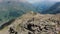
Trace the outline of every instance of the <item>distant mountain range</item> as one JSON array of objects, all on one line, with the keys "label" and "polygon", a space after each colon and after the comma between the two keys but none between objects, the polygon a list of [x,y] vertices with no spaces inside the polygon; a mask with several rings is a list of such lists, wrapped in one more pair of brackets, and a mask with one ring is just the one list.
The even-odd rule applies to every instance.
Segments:
[{"label": "distant mountain range", "polygon": [[[60,4],[60,2],[59,2],[55,4],[54,3],[53,4],[51,3],[51,4],[50,3],[35,3],[35,4],[30,4],[31,3],[15,2],[15,1],[5,1],[5,2],[2,2],[0,3],[0,24],[2,24],[4,22],[8,20],[14,19],[22,15],[23,14],[27,13],[28,12],[30,11],[38,12],[43,14],[47,14],[48,12],[49,14],[55,14],[60,12],[59,7],[58,6],[60,6],[59,4]],[[52,5],[53,5],[53,6]],[[52,7],[51,7],[52,6]]]},{"label": "distant mountain range", "polygon": [[47,14],[55,14],[60,13],[60,2],[58,2],[56,3],[48,9],[44,11],[43,11],[40,13]]}]

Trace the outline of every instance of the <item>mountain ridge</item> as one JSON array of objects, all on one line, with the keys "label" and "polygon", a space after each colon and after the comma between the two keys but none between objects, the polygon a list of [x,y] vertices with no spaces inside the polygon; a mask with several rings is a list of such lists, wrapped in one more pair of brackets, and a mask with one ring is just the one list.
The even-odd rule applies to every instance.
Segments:
[{"label": "mountain ridge", "polygon": [[[53,14],[40,14],[40,13],[29,12],[29,13],[27,13],[16,19],[14,22],[12,22],[12,24],[9,25],[9,26],[6,26],[3,30],[0,31],[0,34],[6,34],[6,33],[9,34],[9,33],[12,33],[9,31],[10,28],[14,29],[18,34],[22,33],[22,34],[28,34],[28,33],[34,34],[34,33],[36,34],[39,33],[39,34],[46,34],[46,32],[45,33],[42,32],[46,31],[46,30],[43,29],[41,30],[41,29],[39,29],[40,25],[43,28],[43,26],[41,24],[47,25],[46,24],[49,25],[48,27],[51,25],[51,27],[50,28],[54,27],[53,29],[55,29],[55,28],[60,28],[59,25],[60,24],[60,14],[53,15]],[[32,28],[31,30],[29,29],[30,27],[28,28],[29,24],[31,25]],[[57,27],[54,27],[55,25],[57,25]],[[36,28],[36,31],[35,31],[35,28]],[[47,30],[47,31],[50,31],[50,30]],[[32,25],[34,25],[33,27]],[[37,29],[37,27],[39,28]],[[55,32],[55,30],[53,30]],[[34,30],[35,32],[33,32]],[[54,32],[53,34],[55,34]],[[4,33],[1,33],[4,32]],[[39,23],[41,23],[39,24]],[[58,30],[57,31],[58,32]],[[59,24],[58,23],[59,23]],[[38,29],[39,29],[39,30]],[[37,31],[38,30],[38,31]],[[43,31],[42,30],[43,30]],[[52,30],[51,30],[52,31]],[[60,30],[59,30],[60,31]],[[38,31],[39,31],[39,32]],[[36,32],[36,33],[35,32]],[[52,32],[51,32],[52,33]],[[50,34],[50,33],[49,34]]]},{"label": "mountain ridge", "polygon": [[41,12],[44,14],[56,14],[60,13],[60,9],[59,11],[60,7],[60,2],[58,2],[56,3],[48,9],[44,11]]}]

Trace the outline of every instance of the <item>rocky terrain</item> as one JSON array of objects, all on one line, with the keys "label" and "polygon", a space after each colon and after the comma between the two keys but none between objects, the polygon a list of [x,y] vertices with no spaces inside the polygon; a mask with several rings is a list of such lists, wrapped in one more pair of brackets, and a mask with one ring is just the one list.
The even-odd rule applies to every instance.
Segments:
[{"label": "rocky terrain", "polygon": [[60,34],[60,14],[42,14],[38,13],[31,12],[27,13],[16,19],[9,25],[4,28],[5,29],[0,30],[0,34]]}]

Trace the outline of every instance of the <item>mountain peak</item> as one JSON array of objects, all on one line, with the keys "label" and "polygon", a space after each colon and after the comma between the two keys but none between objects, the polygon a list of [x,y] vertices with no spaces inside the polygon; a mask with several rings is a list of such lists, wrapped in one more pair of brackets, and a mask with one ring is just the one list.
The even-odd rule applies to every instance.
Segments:
[{"label": "mountain peak", "polygon": [[60,13],[60,2],[55,3],[53,6],[52,6],[44,11],[41,12],[44,14],[56,14]]},{"label": "mountain peak", "polygon": [[60,4],[60,2],[55,3],[58,4]]}]

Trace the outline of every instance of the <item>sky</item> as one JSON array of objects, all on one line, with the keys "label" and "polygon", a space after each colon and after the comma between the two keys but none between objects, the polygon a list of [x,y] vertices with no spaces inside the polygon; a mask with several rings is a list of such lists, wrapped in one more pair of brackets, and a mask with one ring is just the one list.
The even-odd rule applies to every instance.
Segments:
[{"label": "sky", "polygon": [[40,2],[46,1],[49,2],[60,2],[60,0],[26,0],[31,3]]},{"label": "sky", "polygon": [[53,2],[51,1],[56,2],[60,2],[60,0],[0,0],[0,2],[5,1],[16,1],[25,2],[34,3],[39,2],[48,1]]}]

